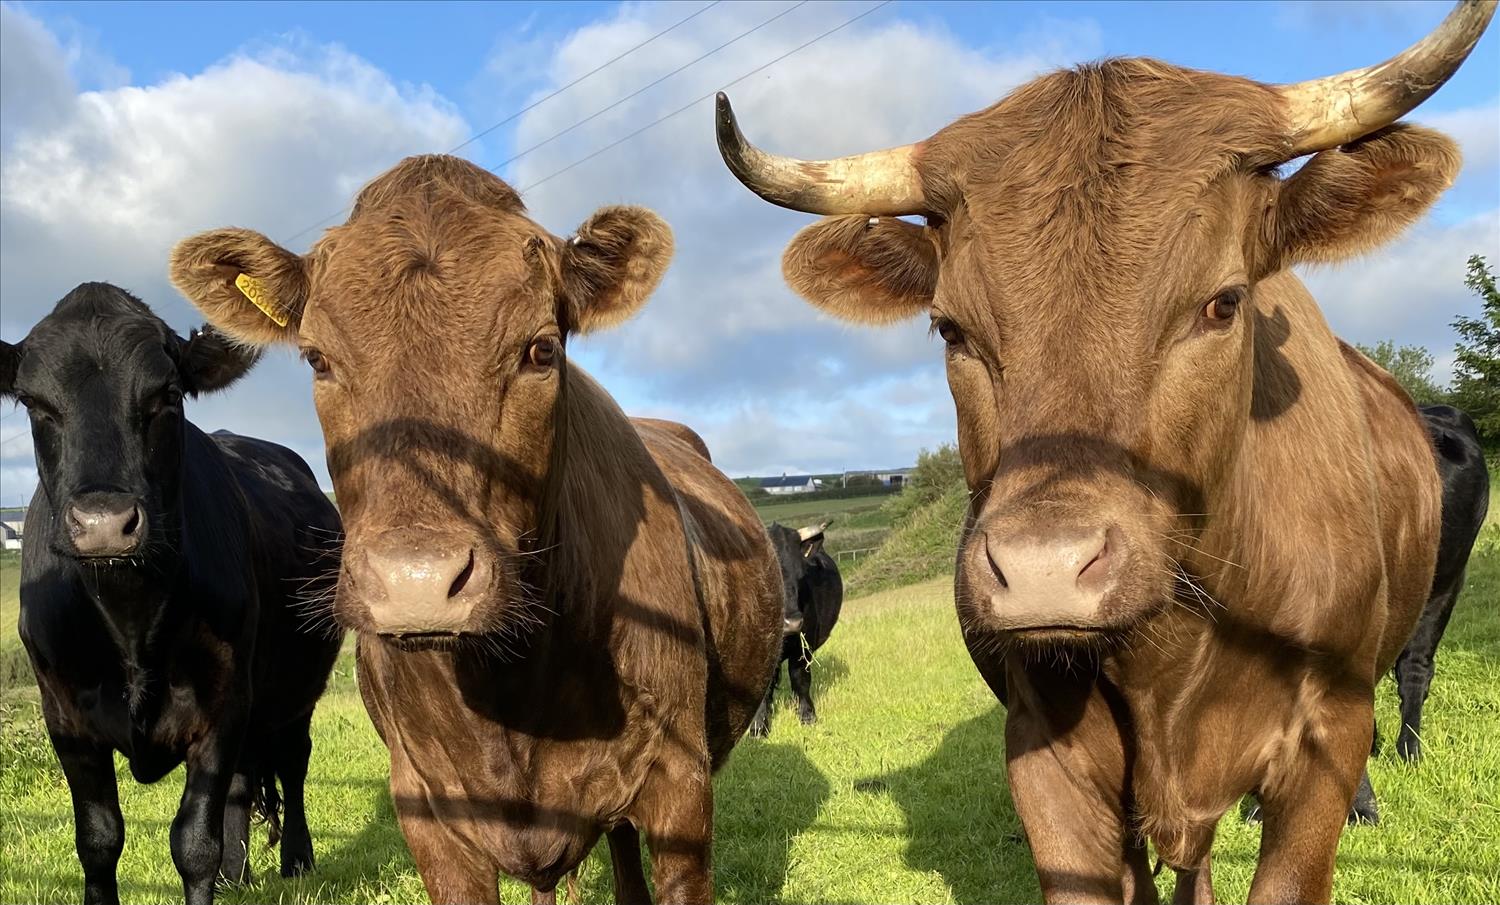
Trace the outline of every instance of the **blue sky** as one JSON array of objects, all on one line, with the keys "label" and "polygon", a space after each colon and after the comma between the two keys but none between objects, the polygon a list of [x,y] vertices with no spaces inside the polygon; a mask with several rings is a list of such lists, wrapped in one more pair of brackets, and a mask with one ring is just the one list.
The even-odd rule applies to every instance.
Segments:
[{"label": "blue sky", "polygon": [[[409,153],[446,150],[706,4],[5,3],[0,153],[0,335],[16,341],[77,281],[103,278],[135,289],[182,333],[195,316],[164,280],[165,254],[173,241],[206,227],[253,226],[301,251],[315,235],[291,236],[341,206],[360,185]],[[625,328],[580,343],[575,353],[632,412],[679,418],[699,428],[732,474],[909,465],[920,448],[953,439],[953,416],[937,350],[919,323],[872,331],[831,322],[791,296],[778,277],[779,250],[808,217],[768,207],[734,184],[713,151],[709,104],[704,103],[526,193],[535,217],[562,236],[601,203],[640,202],[660,210],[678,232],[674,269],[644,314]],[[776,150],[809,157],[915,140],[1049,68],[1112,55],[1145,55],[1268,81],[1294,81],[1376,62],[1416,41],[1446,14],[1449,3],[924,3],[896,2],[746,80],[730,91],[753,139]],[[1306,274],[1336,330],[1357,342],[1389,337],[1431,346],[1443,371],[1451,359],[1451,317],[1474,310],[1460,283],[1469,252],[1500,253],[1500,42],[1491,32],[1456,77],[1411,118],[1450,130],[1466,148],[1466,171],[1424,225],[1367,260]],[[483,165],[495,165],[779,13],[784,16],[498,172],[525,187],[875,5],[875,3],[718,3],[671,33],[462,150]],[[322,469],[321,443],[301,365],[277,353],[237,390],[194,406],[194,420],[285,441]],[[0,423],[0,503],[21,503],[34,483],[23,417],[4,411]]]}]

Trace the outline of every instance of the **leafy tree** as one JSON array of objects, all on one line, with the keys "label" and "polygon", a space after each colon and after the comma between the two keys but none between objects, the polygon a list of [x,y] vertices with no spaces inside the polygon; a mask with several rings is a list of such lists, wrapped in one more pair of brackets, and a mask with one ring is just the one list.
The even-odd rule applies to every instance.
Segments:
[{"label": "leafy tree", "polygon": [[911,475],[907,492],[915,492],[925,502],[935,499],[951,488],[962,485],[964,481],[963,465],[956,444],[945,443],[932,450],[923,449],[919,454],[916,465]]},{"label": "leafy tree", "polygon": [[1429,404],[1446,401],[1447,394],[1434,380],[1431,373],[1434,363],[1434,357],[1426,348],[1415,345],[1398,346],[1391,340],[1383,340],[1373,347],[1358,345],[1360,351],[1391,374],[1417,404]]},{"label": "leafy tree", "polygon": [[1475,421],[1482,439],[1491,450],[1500,445],[1500,293],[1494,275],[1483,255],[1471,255],[1465,283],[1481,300],[1481,314],[1476,318],[1460,316],[1451,324],[1461,337],[1455,348],[1457,356],[1452,393],[1453,404],[1467,411]]}]

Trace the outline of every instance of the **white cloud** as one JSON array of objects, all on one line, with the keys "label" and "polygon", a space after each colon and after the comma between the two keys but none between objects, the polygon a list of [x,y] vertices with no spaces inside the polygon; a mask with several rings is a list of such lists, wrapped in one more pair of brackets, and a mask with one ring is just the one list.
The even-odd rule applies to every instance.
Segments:
[{"label": "white cloud", "polygon": [[[195,75],[173,75],[154,85],[76,92],[63,46],[36,22],[6,5],[4,37],[6,152],[0,164],[0,284],[3,288],[0,335],[19,340],[74,284],[102,279],[135,291],[180,333],[201,320],[166,281],[166,260],[175,241],[198,230],[232,224],[259,229],[280,240],[344,205],[359,186],[405,155],[448,148],[468,135],[468,126],[451,105],[427,88],[399,85],[367,62],[335,46],[283,45],[239,53]],[[275,355],[229,393],[193,404],[190,417],[208,430],[223,427],[286,442],[322,471],[321,436],[311,408],[306,370],[288,355]],[[29,495],[29,448],[24,416],[0,420],[0,468],[5,476],[4,503],[17,503]],[[12,91],[47,103],[12,106]],[[313,231],[295,244],[304,248],[317,234]],[[12,81],[12,65],[28,67]]]},{"label": "white cloud", "polygon": [[14,131],[31,126],[44,127],[63,120],[68,116],[74,101],[73,81],[68,71],[66,52],[54,36],[38,21],[10,4],[0,3],[0,112],[0,149],[8,148]]},{"label": "white cloud", "polygon": [[1442,382],[1451,378],[1452,350],[1456,337],[1449,325],[1457,315],[1479,316],[1479,301],[1463,284],[1468,256],[1478,253],[1494,258],[1500,247],[1500,210],[1493,210],[1451,225],[1423,222],[1401,239],[1366,256],[1335,266],[1308,269],[1301,275],[1325,313],[1334,331],[1350,341],[1368,344],[1391,338],[1402,344],[1418,344],[1428,347],[1436,357],[1435,376]]}]

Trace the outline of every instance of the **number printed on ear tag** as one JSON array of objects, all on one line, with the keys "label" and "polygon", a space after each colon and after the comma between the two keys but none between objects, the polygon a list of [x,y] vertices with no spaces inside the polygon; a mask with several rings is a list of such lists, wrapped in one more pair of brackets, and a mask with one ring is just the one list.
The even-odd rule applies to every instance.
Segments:
[{"label": "number printed on ear tag", "polygon": [[268,317],[279,326],[284,327],[288,325],[288,317],[277,303],[273,300],[269,291],[262,281],[241,272],[235,279],[235,285],[250,301]]}]

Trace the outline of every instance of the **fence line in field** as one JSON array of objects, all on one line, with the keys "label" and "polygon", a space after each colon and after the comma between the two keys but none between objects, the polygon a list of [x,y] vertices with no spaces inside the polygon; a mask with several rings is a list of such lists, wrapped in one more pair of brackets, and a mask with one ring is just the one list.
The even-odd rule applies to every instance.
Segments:
[{"label": "fence line in field", "polygon": [[852,563],[857,561],[860,555],[867,555],[875,551],[879,547],[867,547],[847,550],[841,550],[834,553],[835,563],[840,564],[845,563],[845,557],[848,557],[848,561]]}]

